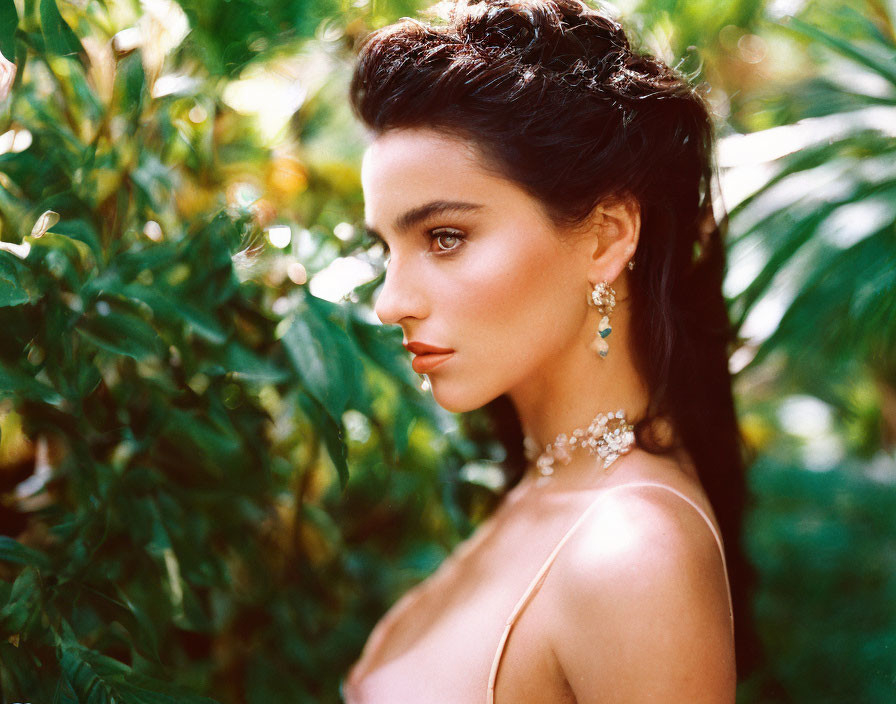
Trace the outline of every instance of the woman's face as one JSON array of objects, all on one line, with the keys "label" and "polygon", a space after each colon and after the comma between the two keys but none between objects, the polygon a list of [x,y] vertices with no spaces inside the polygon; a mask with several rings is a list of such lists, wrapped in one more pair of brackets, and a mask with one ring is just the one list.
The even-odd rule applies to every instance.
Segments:
[{"label": "woman's face", "polygon": [[488,171],[471,142],[427,129],[399,129],[380,135],[365,153],[362,170],[367,228],[384,239],[390,252],[384,285],[374,307],[382,323],[401,325],[405,343],[420,342],[454,351],[444,362],[427,372],[435,400],[448,411],[461,412],[478,408],[502,394],[540,385],[563,361],[574,341],[582,339],[590,285],[586,275],[593,243],[563,235],[549,220],[539,202],[513,183]]}]

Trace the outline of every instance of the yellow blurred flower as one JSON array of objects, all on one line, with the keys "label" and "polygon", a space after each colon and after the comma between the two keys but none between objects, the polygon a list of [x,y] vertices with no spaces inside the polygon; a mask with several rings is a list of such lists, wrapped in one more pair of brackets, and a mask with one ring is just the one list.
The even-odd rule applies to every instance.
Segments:
[{"label": "yellow blurred flower", "polygon": [[755,413],[747,413],[740,420],[740,424],[741,432],[745,442],[749,448],[759,451],[765,449],[770,443],[775,434],[775,431],[771,424],[761,416]]},{"label": "yellow blurred flower", "polygon": [[180,215],[188,219],[192,218],[202,213],[207,212],[213,208],[215,200],[215,192],[199,187],[192,179],[185,179],[175,193],[175,199],[178,211]]},{"label": "yellow blurred flower", "polygon": [[270,162],[267,177],[267,184],[269,192],[278,199],[288,199],[306,190],[308,185],[307,172],[303,164],[293,157],[282,156],[274,159]]}]

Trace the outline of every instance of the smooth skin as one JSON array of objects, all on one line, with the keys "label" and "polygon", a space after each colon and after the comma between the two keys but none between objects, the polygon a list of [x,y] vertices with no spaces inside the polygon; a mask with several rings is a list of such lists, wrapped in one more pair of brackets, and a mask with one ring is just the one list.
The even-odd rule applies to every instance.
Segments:
[{"label": "smooth skin", "polygon": [[[540,201],[492,170],[472,143],[433,129],[392,129],[376,138],[365,153],[362,171],[367,229],[382,238],[391,251],[385,281],[374,308],[382,323],[402,326],[405,342],[418,341],[455,350],[454,356],[428,374],[435,401],[451,412],[475,410],[504,393],[514,402],[525,432],[543,446],[559,433],[586,426],[598,412],[624,408],[631,418],[643,413],[648,401],[646,386],[630,360],[627,264],[637,249],[641,214],[636,200],[621,196],[597,206],[585,223],[573,230],[560,230],[547,216]],[[619,491],[567,542],[539,596],[538,627],[566,684],[565,691],[533,693],[532,702],[565,701],[608,704],[645,702],[727,704],[735,701],[735,673],[725,577],[717,545],[704,520],[691,507],[667,491]],[[617,293],[608,358],[602,359],[589,347],[601,316],[586,300],[595,282],[609,281]],[[577,452],[571,464],[558,466],[551,491],[593,487],[595,458]],[[663,475],[656,468],[665,462],[637,449],[625,458],[632,479]],[[683,463],[675,471],[698,486],[695,473]],[[537,503],[521,502],[518,510],[538,510]],[[513,677],[512,662],[497,681]],[[531,468],[524,482],[535,478]]]},{"label": "smooth skin", "polygon": [[547,638],[578,703],[631,704],[648,702],[714,704],[736,701],[736,675],[725,580],[717,546],[702,517],[676,497],[658,489],[640,489],[636,492],[617,491],[613,502],[587,522],[561,552],[543,596],[550,603],[554,617],[545,620]]}]

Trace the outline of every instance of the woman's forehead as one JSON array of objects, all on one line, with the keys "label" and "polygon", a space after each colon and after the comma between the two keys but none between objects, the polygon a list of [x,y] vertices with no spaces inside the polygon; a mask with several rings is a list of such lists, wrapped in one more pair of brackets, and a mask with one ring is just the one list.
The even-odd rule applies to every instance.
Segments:
[{"label": "woman's forehead", "polygon": [[450,175],[449,168],[472,173],[479,171],[486,173],[479,150],[472,142],[449,133],[426,128],[404,128],[390,130],[376,137],[365,151],[362,167],[362,181],[366,174],[380,175],[384,171],[394,169],[443,172],[446,177]]},{"label": "woman's forehead", "polygon": [[520,187],[487,168],[483,162],[484,157],[472,143],[461,138],[427,129],[403,129],[390,131],[378,137],[365,152],[361,173],[362,186],[364,191],[366,219],[380,227],[387,227],[385,220],[392,220],[396,212],[434,201],[470,202],[496,206],[527,197]]}]

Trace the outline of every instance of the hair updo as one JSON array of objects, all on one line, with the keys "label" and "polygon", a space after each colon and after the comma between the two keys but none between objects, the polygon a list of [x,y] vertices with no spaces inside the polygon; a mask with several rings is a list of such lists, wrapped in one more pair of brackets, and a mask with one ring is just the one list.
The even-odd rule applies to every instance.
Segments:
[{"label": "hair updo", "polygon": [[[636,197],[641,209],[641,229],[631,280],[631,337],[635,364],[648,385],[650,400],[646,416],[634,424],[639,447],[662,454],[683,446],[693,460],[722,529],[734,605],[738,677],[744,679],[754,670],[761,652],[750,612],[756,572],[745,556],[740,535],[748,501],[745,475],[747,458],[738,427],[728,366],[729,347],[735,341],[722,291],[725,262],[722,221],[718,222],[712,210],[714,126],[701,92],[663,62],[632,49],[621,24],[603,11],[574,0],[476,0],[451,6],[446,16],[427,24],[408,17],[372,33],[363,44],[351,85],[351,104],[364,124],[377,135],[396,128],[427,127],[448,133],[477,145],[485,164],[538,199],[556,225],[580,224],[599,203],[617,196]],[[507,453],[505,468],[513,486],[525,468],[521,428],[510,401],[503,395],[486,407]],[[680,445],[662,444],[657,420],[670,420]]]}]

